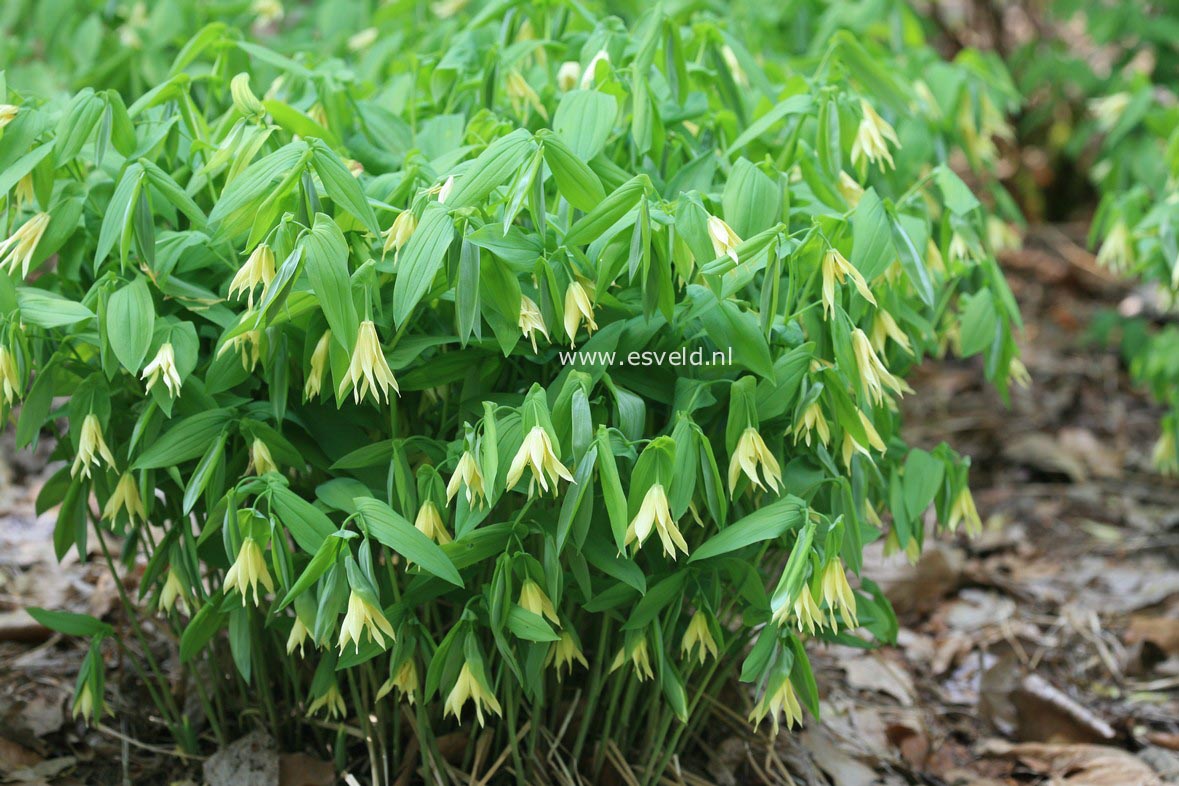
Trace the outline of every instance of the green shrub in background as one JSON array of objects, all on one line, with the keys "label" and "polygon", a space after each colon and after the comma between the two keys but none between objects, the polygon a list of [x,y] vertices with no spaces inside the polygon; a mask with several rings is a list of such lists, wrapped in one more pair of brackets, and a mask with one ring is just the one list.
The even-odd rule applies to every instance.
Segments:
[{"label": "green shrub in background", "polygon": [[[896,635],[890,607],[860,566],[864,544],[880,538],[915,557],[931,507],[942,529],[980,525],[966,483],[968,462],[948,448],[908,449],[897,432],[904,373],[929,353],[979,354],[997,385],[1022,375],[1011,331],[1019,316],[993,257],[994,218],[947,164],[954,149],[979,163],[1004,127],[988,65],[936,63],[899,7],[888,5],[907,35],[887,45],[844,28],[835,10],[815,18],[825,37],[805,56],[766,48],[755,56],[718,18],[652,11],[622,21],[571,2],[375,14],[349,38],[348,60],[281,54],[216,21],[195,34],[147,90],[85,89],[66,97],[1,87],[0,188],[3,200],[0,390],[22,446],[52,432],[65,465],[44,487],[38,507],[60,506],[54,545],[86,555],[92,533],[111,571],[142,562],[138,598],[123,597],[137,642],[118,639],[103,621],[37,611],[44,624],[95,641],[80,674],[74,711],[87,719],[134,710],[105,689],[105,654],[121,646],[179,746],[192,751],[261,723],[288,745],[319,746],[347,768],[363,755],[374,783],[386,783],[412,737],[422,748],[428,780],[444,769],[434,737],[459,725],[475,736],[485,723],[521,782],[538,782],[555,749],[570,769],[594,776],[615,746],[652,783],[705,719],[705,701],[735,677],[746,684],[751,720],[793,726],[819,707],[804,643],[813,639],[865,646]],[[165,674],[150,638],[162,626],[177,636],[182,675]],[[363,730],[364,745],[350,746],[345,721]],[[698,349],[708,366],[669,360]]]}]

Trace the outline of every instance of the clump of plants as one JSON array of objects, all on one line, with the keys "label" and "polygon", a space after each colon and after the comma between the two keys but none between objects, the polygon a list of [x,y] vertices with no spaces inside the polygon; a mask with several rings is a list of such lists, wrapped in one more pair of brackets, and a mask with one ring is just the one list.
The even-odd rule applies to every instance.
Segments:
[{"label": "clump of plants", "polygon": [[[111,687],[112,648],[119,647],[177,745],[194,752],[260,724],[290,745],[317,746],[351,768],[361,755],[373,783],[391,783],[412,740],[428,780],[447,770],[435,739],[457,728],[501,751],[519,782],[534,782],[554,758],[591,777],[621,755],[651,784],[699,728],[710,701],[735,680],[750,720],[776,732],[819,713],[807,642],[887,643],[897,630],[889,605],[861,567],[864,544],[880,539],[915,558],[932,519],[944,530],[980,526],[967,485],[968,462],[948,448],[910,449],[899,435],[898,399],[911,393],[904,374],[929,354],[981,355],[989,378],[1003,388],[1020,367],[1011,331],[1019,316],[993,257],[987,210],[947,164],[950,151],[988,139],[995,129],[974,121],[987,81],[971,69],[942,64],[919,86],[890,51],[835,29],[816,58],[749,52],[718,18],[647,12],[624,21],[563,1],[542,6],[443,7],[427,25],[388,15],[404,46],[382,47],[380,30],[355,44],[366,78],[342,60],[284,56],[214,23],[178,51],[166,77],[128,103],[116,90],[84,90],[64,99],[1,88],[0,393],[21,445],[53,437],[62,465],[37,502],[57,509],[57,553],[99,551],[114,574],[139,566],[138,590],[123,597],[129,635],[86,616],[37,611],[44,624],[94,640],[78,680],[74,711],[85,720],[135,712]],[[162,630],[176,637],[179,675],[153,645]]]}]

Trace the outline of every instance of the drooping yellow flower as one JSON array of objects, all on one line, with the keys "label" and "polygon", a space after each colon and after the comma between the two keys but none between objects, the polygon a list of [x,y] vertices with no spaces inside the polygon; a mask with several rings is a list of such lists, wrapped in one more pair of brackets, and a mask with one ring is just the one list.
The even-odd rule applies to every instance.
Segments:
[{"label": "drooping yellow flower", "polygon": [[890,313],[883,309],[877,309],[872,325],[871,342],[874,349],[881,354],[885,352],[887,339],[891,339],[907,354],[914,355],[907,335],[903,332]]},{"label": "drooping yellow flower", "polygon": [[241,595],[243,607],[247,604],[247,593],[252,592],[255,606],[259,605],[258,587],[260,583],[269,593],[274,591],[273,582],[267,568],[261,546],[251,537],[246,537],[243,541],[235,561],[226,573],[224,585],[228,591],[235,590]]},{"label": "drooping yellow flower", "polygon": [[743,241],[726,222],[718,217],[709,214],[707,221],[707,229],[716,257],[727,256],[735,263],[739,263],[736,247]]},{"label": "drooping yellow flower", "polygon": [[35,198],[35,189],[31,172],[20,178],[14,188],[14,201],[16,212],[20,212],[24,205],[31,203]]},{"label": "drooping yellow flower", "polygon": [[742,473],[747,477],[754,486],[764,491],[765,487],[756,472],[759,464],[766,484],[777,493],[781,484],[781,470],[778,462],[763,440],[757,429],[748,426],[741,436],[731,458],[728,474],[730,494],[734,492]]},{"label": "drooping yellow flower", "polygon": [[546,430],[542,426],[536,425],[530,430],[513,460],[506,477],[506,485],[508,489],[514,488],[521,478],[526,468],[530,469],[532,475],[529,485],[529,495],[533,492],[534,484],[539,484],[543,493],[549,491],[551,483],[553,493],[556,494],[559,479],[573,482],[573,476],[554,453],[551,440]]},{"label": "drooping yellow flower", "polygon": [[412,210],[407,209],[398,214],[391,226],[384,234],[383,257],[391,250],[395,252],[395,260],[399,252],[408,242],[417,228],[417,219]]},{"label": "drooping yellow flower", "polygon": [[561,632],[558,638],[550,647],[546,660],[545,666],[555,666],[559,683],[563,678],[563,668],[566,673],[571,673],[574,661],[581,664],[583,668],[588,668],[588,663],[572,634],[568,632]]},{"label": "drooping yellow flower", "polygon": [[836,184],[837,188],[848,204],[850,208],[855,208],[858,204],[864,193],[863,187],[852,177],[848,173],[841,171]]},{"label": "drooping yellow flower", "polygon": [[[892,528],[886,537],[883,551],[884,557],[889,557],[901,551],[901,548],[896,530]],[[907,560],[912,565],[916,565],[920,557],[920,545],[915,538],[910,537],[907,544],[903,550]]]},{"label": "drooping yellow flower", "polygon": [[439,204],[444,204],[453,191],[455,186],[455,179],[453,175],[447,178],[438,190],[438,200]]},{"label": "drooping yellow flower", "polygon": [[305,657],[305,644],[309,635],[309,631],[300,618],[296,615],[291,631],[286,642],[286,654],[291,655],[297,647],[300,653],[300,657]]},{"label": "drooping yellow flower", "polygon": [[701,610],[697,610],[690,620],[681,642],[681,656],[690,660],[694,652],[700,664],[704,664],[709,655],[714,658],[718,657],[718,647],[710,628],[708,616]]},{"label": "drooping yellow flower", "polygon": [[328,364],[330,350],[331,330],[326,330],[318,341],[312,354],[310,362],[310,369],[304,386],[304,399],[309,400],[320,395],[322,387],[322,383]]},{"label": "drooping yellow flower", "polygon": [[88,722],[93,722],[103,703],[101,699],[96,700],[90,681],[86,680],[79,691],[75,695],[71,714],[74,719],[80,718]]},{"label": "drooping yellow flower", "polygon": [[426,499],[421,505],[415,519],[415,527],[433,541],[441,545],[452,542],[452,538],[447,529],[434,502]]},{"label": "drooping yellow flower", "polygon": [[626,645],[619,650],[612,663],[610,671],[615,671],[620,668],[629,660],[634,668],[636,675],[641,682],[651,679],[654,675],[650,661],[646,637],[640,639],[628,655]]},{"label": "drooping yellow flower", "polygon": [[451,502],[462,486],[466,488],[465,494],[469,507],[482,509],[487,500],[483,482],[483,477],[478,465],[470,451],[464,451],[447,486],[447,505]]},{"label": "drooping yellow flower", "polygon": [[791,609],[796,626],[799,631],[807,631],[813,636],[817,629],[821,629],[825,623],[822,613],[811,592],[808,585],[804,583],[793,603]]},{"label": "drooping yellow flower", "polygon": [[1152,456],[1153,465],[1159,473],[1168,476],[1179,475],[1179,452],[1177,448],[1173,428],[1165,427],[1153,447]]},{"label": "drooping yellow flower", "polygon": [[337,646],[342,654],[348,643],[353,643],[358,653],[363,634],[367,631],[370,638],[383,648],[386,646],[383,634],[389,637],[390,644],[396,640],[395,632],[380,608],[367,600],[355,591],[350,591],[347,612],[342,623]]},{"label": "drooping yellow flower", "polygon": [[115,460],[104,439],[100,422],[92,412],[84,418],[79,439],[78,451],[71,467],[70,476],[76,476],[80,469],[83,477],[91,478],[91,466],[100,466],[100,458],[112,469],[116,469]]},{"label": "drooping yellow flower", "polygon": [[572,345],[574,345],[577,333],[583,319],[585,320],[588,334],[592,334],[598,327],[594,317],[593,306],[589,295],[581,283],[575,279],[570,282],[565,294],[564,305],[564,327]]},{"label": "drooping yellow flower", "polygon": [[430,7],[435,16],[440,19],[444,19],[449,18],[459,13],[468,4],[469,0],[439,0],[436,2],[432,3]]},{"label": "drooping yellow flower", "polygon": [[959,493],[952,504],[947,525],[951,532],[956,531],[959,524],[965,522],[965,529],[968,535],[973,537],[982,533],[982,522],[974,502],[972,494],[969,489],[964,487]]},{"label": "drooping yellow flower", "polygon": [[382,699],[394,689],[411,705],[415,704],[417,693],[420,687],[420,682],[417,669],[413,658],[408,658],[399,666],[395,675],[382,684],[377,694],[377,700]]},{"label": "drooping yellow flower", "polygon": [[144,367],[141,378],[147,380],[146,391],[150,392],[154,385],[162,380],[171,398],[175,398],[180,392],[182,384],[176,365],[173,345],[169,342],[162,344],[153,360]]},{"label": "drooping yellow flower", "polygon": [[1009,361],[1008,370],[1008,375],[1011,381],[1018,386],[1025,389],[1029,388],[1032,382],[1030,374],[1027,368],[1020,358],[1013,358]]},{"label": "drooping yellow flower", "polygon": [[1096,259],[1099,264],[1116,273],[1125,272],[1132,264],[1134,260],[1134,251],[1127,225],[1124,221],[1118,219],[1108,231],[1098,251]]},{"label": "drooping yellow flower", "polygon": [[856,598],[848,582],[841,558],[837,557],[826,564],[821,575],[820,585],[823,599],[828,608],[829,626],[832,630],[836,630],[836,612],[838,611],[845,628],[852,629],[858,625]]},{"label": "drooping yellow flower", "polygon": [[333,683],[327,690],[313,701],[307,710],[307,716],[311,717],[321,709],[325,710],[328,718],[343,718],[346,713],[346,705],[337,685]]},{"label": "drooping yellow flower", "polygon": [[256,438],[251,442],[249,461],[246,470],[247,475],[252,472],[259,476],[272,472],[279,472],[279,468],[273,459],[267,445],[263,440]]},{"label": "drooping yellow flower", "polygon": [[1131,95],[1127,92],[1120,92],[1109,95],[1090,99],[1087,106],[1103,132],[1109,132],[1120,120],[1131,101]]},{"label": "drooping yellow flower", "polygon": [[534,352],[537,352],[537,345],[536,332],[543,334],[546,340],[551,342],[542,315],[538,306],[535,302],[526,296],[521,296],[520,310],[518,325],[524,337],[529,338]]},{"label": "drooping yellow flower", "polygon": [[379,37],[379,32],[377,28],[373,27],[369,27],[360,31],[348,38],[347,45],[350,52],[359,52],[371,46]]},{"label": "drooping yellow flower", "polygon": [[271,248],[265,243],[260,243],[254,250],[246,261],[238,270],[231,282],[228,294],[229,299],[233,299],[235,295],[239,298],[242,293],[246,293],[248,297],[248,308],[252,309],[254,289],[260,284],[264,289],[274,278],[276,273],[275,256]]},{"label": "drooping yellow flower", "polygon": [[21,384],[15,356],[6,346],[0,346],[0,401],[5,405],[13,405],[20,395]]},{"label": "drooping yellow flower", "polygon": [[375,325],[370,319],[360,323],[355,347],[349,367],[339,387],[338,395],[343,395],[349,389],[353,390],[354,402],[359,403],[371,390],[378,405],[383,392],[386,404],[389,400],[389,388],[399,395],[399,387],[381,349]]},{"label": "drooping yellow flower", "polygon": [[484,726],[484,709],[498,716],[502,716],[502,710],[498,701],[488,688],[475,678],[469,663],[464,663],[457,680],[446,700],[444,706],[444,716],[450,715],[461,721],[462,708],[469,699],[473,701],[480,727]]},{"label": "drooping yellow flower", "polygon": [[851,152],[851,159],[853,166],[859,166],[861,162],[876,163],[882,171],[887,167],[891,168],[895,167],[888,142],[899,149],[900,143],[893,127],[878,114],[866,100],[861,100],[861,108],[863,116],[858,128]]},{"label": "drooping yellow flower", "polygon": [[876,302],[862,274],[852,265],[835,248],[829,248],[823,257],[821,265],[822,279],[822,300],[824,316],[828,316],[835,308],[835,286],[837,282],[841,285],[850,277],[855,287],[861,296],[875,306]]},{"label": "drooping yellow flower", "polygon": [[0,242],[0,268],[7,266],[8,273],[13,276],[19,268],[21,278],[27,277],[35,251],[50,222],[51,216],[45,212],[39,212],[13,232],[11,236]]},{"label": "drooping yellow flower", "polygon": [[11,104],[6,104],[0,103],[0,130],[13,121],[19,112],[19,107]]},{"label": "drooping yellow flower", "polygon": [[247,371],[253,371],[261,357],[261,344],[262,336],[260,330],[249,330],[234,336],[224,343],[217,353],[217,358],[230,351],[240,353],[243,367]]},{"label": "drooping yellow flower", "polygon": [[625,536],[624,545],[629,546],[634,543],[634,551],[638,551],[653,531],[658,533],[665,554],[675,560],[678,549],[688,555],[688,546],[670,512],[668,500],[663,485],[656,483],[648,489],[639,510],[628,526]]},{"label": "drooping yellow flower", "polygon": [[802,711],[796,695],[790,680],[787,678],[782,680],[781,684],[770,694],[765,695],[748,718],[757,726],[768,714],[772,723],[773,735],[777,735],[779,731],[779,715],[784,714],[787,728],[791,728],[802,723]]},{"label": "drooping yellow flower", "polygon": [[580,87],[584,89],[593,87],[596,82],[596,77],[598,65],[604,62],[610,64],[610,58],[607,50],[599,50],[591,59],[582,75]]},{"label": "drooping yellow flower", "polygon": [[801,438],[810,447],[812,433],[817,434],[820,442],[825,446],[829,444],[831,434],[829,424],[818,401],[809,404],[802,414],[800,426],[795,430],[795,444]]},{"label": "drooping yellow flower", "polygon": [[842,455],[845,466],[850,467],[852,457],[856,451],[871,458],[869,447],[881,452],[885,452],[886,447],[871,421],[860,410],[858,413],[861,424],[865,431],[869,443],[866,447],[853,437],[849,431],[845,430],[842,445]]},{"label": "drooping yellow flower", "polygon": [[525,106],[529,106],[533,109],[543,118],[547,121],[548,117],[547,112],[537,93],[520,73],[516,70],[511,70],[506,78],[505,91],[515,112],[521,114]]},{"label": "drooping yellow flower", "polygon": [[948,252],[949,259],[953,263],[970,263],[976,256],[971,244],[965,236],[958,232],[954,232],[951,236]]},{"label": "drooping yellow flower", "polygon": [[566,61],[561,64],[557,73],[557,81],[558,89],[562,92],[566,92],[576,87],[581,75],[581,71],[580,64],[576,61]]},{"label": "drooping yellow flower", "polygon": [[187,600],[187,593],[179,578],[174,570],[169,569],[166,579],[158,600],[157,608],[161,613],[166,613],[174,608],[178,609],[187,615],[191,613]]},{"label": "drooping yellow flower", "polygon": [[911,390],[904,381],[891,374],[873,350],[867,335],[859,327],[852,330],[852,347],[860,379],[874,404],[880,404],[884,397],[884,391],[886,387],[900,395]]},{"label": "drooping yellow flower", "polygon": [[987,218],[986,229],[988,244],[996,254],[1019,249],[1022,244],[1022,240],[1018,229],[1012,224],[992,215]]},{"label": "drooping yellow flower", "polygon": [[560,624],[559,618],[551,601],[545,592],[536,582],[530,579],[524,579],[517,604],[527,611],[546,618],[559,628]]},{"label": "drooping yellow flower", "polygon": [[130,522],[134,523],[137,519],[142,522],[146,520],[146,512],[140,494],[138,486],[132,474],[128,472],[123,474],[111,495],[104,506],[102,516],[109,521],[114,521],[121,509],[126,511]]}]

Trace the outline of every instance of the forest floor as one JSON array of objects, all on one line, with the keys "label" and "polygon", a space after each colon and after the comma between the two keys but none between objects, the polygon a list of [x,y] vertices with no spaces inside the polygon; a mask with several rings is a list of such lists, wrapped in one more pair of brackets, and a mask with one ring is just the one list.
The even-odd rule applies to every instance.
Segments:
[{"label": "forest floor", "polygon": [[[911,381],[918,392],[906,400],[907,438],[926,448],[943,441],[973,458],[972,487],[986,527],[979,539],[929,539],[917,565],[872,550],[866,570],[891,596],[902,624],[897,646],[876,652],[813,646],[812,657],[823,696],[823,721],[773,740],[752,733],[739,712],[718,706],[690,770],[669,772],[662,782],[679,786],[759,784],[813,786],[1012,786],[1017,783],[1074,786],[1146,786],[1179,782],[1179,482],[1156,475],[1150,461],[1160,410],[1130,384],[1116,353],[1085,338],[1092,316],[1102,310],[1136,308],[1143,298],[1100,272],[1078,242],[1079,227],[1034,228],[1024,249],[1004,261],[1026,322],[1023,357],[1034,382],[1005,402],[985,383],[979,362],[927,361]],[[179,759],[163,747],[137,739],[125,716],[111,715],[95,730],[72,723],[67,709],[83,647],[41,628],[20,609],[30,604],[107,616],[119,605],[116,589],[99,560],[81,563],[71,554],[60,568],[52,555],[52,516],[36,516],[32,500],[45,477],[44,456],[19,457],[0,444],[0,717],[0,782],[46,784],[199,783],[203,762]],[[257,784],[327,786],[334,777],[324,763],[266,749]],[[220,781],[204,761],[205,776],[213,786],[245,781]],[[628,783],[621,772],[610,783]]]}]

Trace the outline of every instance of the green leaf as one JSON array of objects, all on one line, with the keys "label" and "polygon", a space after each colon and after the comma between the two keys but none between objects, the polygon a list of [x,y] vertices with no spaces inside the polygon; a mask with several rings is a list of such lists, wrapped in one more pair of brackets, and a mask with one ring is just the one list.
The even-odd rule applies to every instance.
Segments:
[{"label": "green leaf", "polygon": [[725,555],[752,544],[779,537],[789,530],[799,526],[804,522],[807,509],[806,502],[792,495],[786,495],[780,499],[747,515],[710,538],[690,555],[689,563]]},{"label": "green leaf", "polygon": [[573,90],[563,96],[554,116],[552,126],[554,131],[582,161],[590,161],[602,152],[613,128],[618,111],[616,98],[608,94],[592,90]]},{"label": "green leaf", "polygon": [[945,464],[924,450],[912,449],[906,458],[904,466],[904,488],[905,508],[911,516],[920,516],[933,500],[942,484],[945,470]]},{"label": "green leaf", "polygon": [[95,254],[95,266],[99,265],[106,259],[116,242],[120,243],[122,263],[125,264],[135,206],[138,200],[144,177],[144,171],[141,165],[134,163],[125,169],[104,212]]},{"label": "green leaf", "polygon": [[507,621],[508,628],[517,637],[534,642],[551,642],[556,641],[560,638],[548,622],[540,616],[517,605],[513,605],[509,611]]},{"label": "green leaf", "polygon": [[539,136],[543,141],[544,158],[557,182],[558,191],[573,207],[587,212],[592,210],[605,199],[605,192],[597,175],[557,136],[542,131]]},{"label": "green leaf", "polygon": [[896,257],[889,222],[882,203],[873,188],[868,188],[861,197],[852,217],[853,243],[850,262],[857,268],[870,284],[884,272]]},{"label": "green leaf", "polygon": [[960,318],[961,355],[967,357],[987,349],[994,343],[999,323],[992,294],[989,290],[982,290],[962,299],[966,302]]},{"label": "green leaf", "polygon": [[135,469],[150,469],[173,466],[196,458],[204,454],[210,442],[214,439],[231,419],[232,413],[225,409],[215,409],[197,413],[181,420],[154,441],[131,466]]},{"label": "green leaf", "polygon": [[126,369],[134,375],[140,371],[151,344],[155,322],[155,306],[145,277],[138,278],[113,293],[108,300],[105,311],[105,333],[115,356]]},{"label": "green leaf", "polygon": [[427,572],[450,583],[460,587],[464,586],[463,581],[456,568],[441,548],[386,504],[372,497],[358,497],[354,501],[370,536],[392,549]]},{"label": "green leaf", "polygon": [[753,235],[778,223],[782,209],[782,190],[777,184],[743,157],[736,162],[724,190],[722,200],[725,220],[740,237],[747,240]]},{"label": "green leaf", "polygon": [[273,484],[270,491],[271,502],[279,520],[290,533],[300,548],[309,553],[317,553],[326,539],[337,529],[327,514],[284,485]]},{"label": "green leaf", "polygon": [[221,629],[226,614],[221,610],[222,594],[218,592],[203,606],[199,609],[186,626],[181,636],[179,652],[181,662],[187,662],[191,660],[204,648]]},{"label": "green leaf", "polygon": [[348,263],[348,247],[342,232],[331,218],[323,214],[316,214],[312,231],[305,234],[302,241],[306,250],[305,269],[312,288],[316,295],[333,334],[342,345],[350,349],[358,334],[359,320],[352,297]]},{"label": "green leaf", "polygon": [[35,326],[48,329],[69,326],[95,317],[94,313],[87,307],[51,291],[31,287],[17,286],[16,292],[22,320]]},{"label": "green leaf", "polygon": [[970,189],[954,171],[945,165],[941,165],[935,171],[935,178],[945,200],[946,205],[952,213],[961,216],[969,213],[980,206],[980,202]]},{"label": "green leaf", "polygon": [[640,201],[650,184],[650,179],[645,175],[640,174],[623,184],[592,210],[571,226],[564,239],[564,246],[575,246],[585,244],[597,239],[607,230],[623,218]]},{"label": "green leaf", "polygon": [[81,637],[109,636],[114,634],[113,627],[89,615],[62,611],[52,611],[37,607],[26,607],[27,613],[42,626],[59,633],[70,636]]},{"label": "green leaf", "polygon": [[486,200],[493,190],[509,179],[527,160],[536,148],[531,133],[524,129],[519,129],[494,141],[457,177],[453,190],[446,202],[446,208],[455,209],[480,205]]},{"label": "green leaf", "polygon": [[635,606],[626,622],[623,626],[623,630],[639,630],[645,628],[655,620],[656,616],[674,600],[680,597],[688,575],[688,571],[680,571],[663,579],[649,589]]},{"label": "green leaf", "polygon": [[305,592],[336,563],[345,543],[343,538],[331,536],[323,541],[306,567],[278,605],[278,610],[285,608],[299,596]]},{"label": "green leaf", "polygon": [[323,184],[328,196],[338,205],[343,208],[359,220],[373,237],[380,236],[380,229],[376,217],[363,192],[358,181],[336,154],[321,145],[317,144],[313,146],[312,163]]},{"label": "green leaf", "polygon": [[393,294],[393,321],[399,326],[406,320],[430,287],[443,262],[454,235],[454,224],[445,206],[432,202],[426,208],[416,230],[401,253],[397,263],[397,274]]}]

